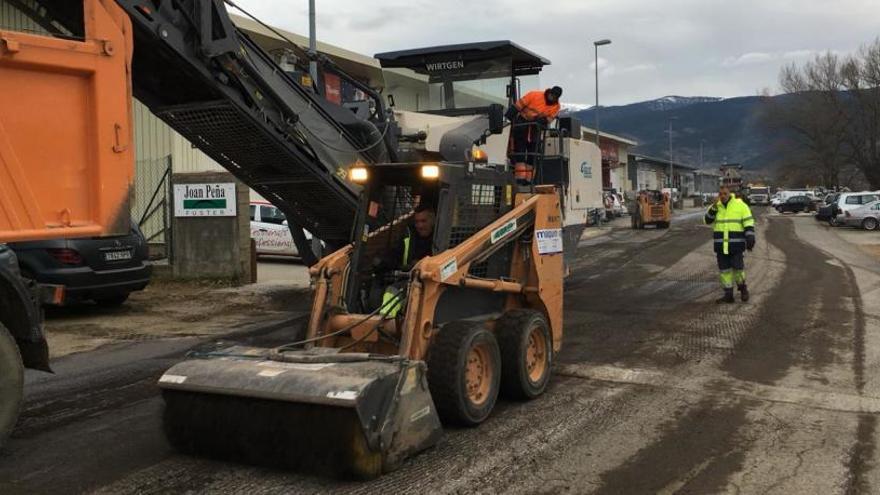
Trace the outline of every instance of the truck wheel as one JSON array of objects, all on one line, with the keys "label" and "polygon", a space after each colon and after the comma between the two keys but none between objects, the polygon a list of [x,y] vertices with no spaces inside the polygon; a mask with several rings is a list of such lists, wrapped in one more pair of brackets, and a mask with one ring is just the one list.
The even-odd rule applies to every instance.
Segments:
[{"label": "truck wheel", "polygon": [[506,397],[523,400],[536,398],[544,392],[551,377],[553,352],[549,326],[544,316],[537,311],[526,309],[518,309],[505,312],[496,323],[496,331],[501,352],[501,391]]},{"label": "truck wheel", "polygon": [[21,408],[24,376],[24,370],[17,344],[5,326],[0,322],[0,447],[2,447],[15,425]]},{"label": "truck wheel", "polygon": [[501,369],[501,360],[498,344],[494,334],[478,323],[462,321],[447,323],[436,335],[430,349],[427,362],[429,388],[440,418],[445,422],[469,426],[480,424],[489,416],[496,402],[500,387]]}]

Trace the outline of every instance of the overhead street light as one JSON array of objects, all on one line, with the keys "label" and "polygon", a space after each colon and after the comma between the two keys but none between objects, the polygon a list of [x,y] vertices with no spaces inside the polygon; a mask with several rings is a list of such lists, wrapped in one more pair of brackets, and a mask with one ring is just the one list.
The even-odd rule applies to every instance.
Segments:
[{"label": "overhead street light", "polygon": [[[598,47],[611,44],[611,40],[607,39],[601,39],[603,40],[594,41],[595,59],[595,109],[594,113],[595,121],[595,140],[597,147],[600,147],[600,161],[601,159],[601,155],[599,123],[599,103],[598,64]],[[600,166],[601,168],[601,161]]]}]

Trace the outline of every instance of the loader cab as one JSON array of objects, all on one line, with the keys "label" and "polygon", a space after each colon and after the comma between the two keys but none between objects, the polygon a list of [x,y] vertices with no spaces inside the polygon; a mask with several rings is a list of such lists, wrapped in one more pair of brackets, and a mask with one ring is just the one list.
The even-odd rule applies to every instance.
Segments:
[{"label": "loader cab", "polygon": [[[397,246],[412,228],[413,214],[418,205],[428,205],[435,211],[432,245],[432,253],[437,254],[456,246],[484,227],[512,209],[515,191],[512,177],[501,168],[464,163],[439,163],[387,164],[364,167],[365,176],[361,176],[363,188],[352,243],[353,247],[350,263],[350,272],[346,294],[349,311],[369,312],[377,306],[375,288],[386,286],[401,276],[390,270],[376,271],[383,258]],[[493,278],[503,276],[509,269],[509,254],[500,253],[470,267],[473,275]]]},{"label": "loader cab", "polygon": [[461,116],[487,113],[491,104],[500,104],[505,108],[514,102],[525,92],[539,87],[538,75],[545,65],[549,65],[550,61],[510,41],[492,41],[431,47],[382,53],[375,55],[384,69],[394,68],[411,70],[421,77],[426,77],[428,85],[428,101],[419,101],[415,111],[446,116]]}]

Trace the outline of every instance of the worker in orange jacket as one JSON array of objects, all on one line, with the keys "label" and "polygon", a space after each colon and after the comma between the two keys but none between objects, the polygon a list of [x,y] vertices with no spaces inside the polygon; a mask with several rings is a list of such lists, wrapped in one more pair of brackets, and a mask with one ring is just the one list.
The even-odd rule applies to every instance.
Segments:
[{"label": "worker in orange jacket", "polygon": [[530,184],[534,176],[534,169],[537,147],[540,137],[540,130],[539,126],[544,127],[557,116],[561,107],[559,100],[562,94],[562,88],[557,85],[544,91],[537,90],[529,92],[516,102],[509,114],[512,126],[511,133],[513,148],[513,157],[515,164],[515,176],[518,182],[524,184]]}]

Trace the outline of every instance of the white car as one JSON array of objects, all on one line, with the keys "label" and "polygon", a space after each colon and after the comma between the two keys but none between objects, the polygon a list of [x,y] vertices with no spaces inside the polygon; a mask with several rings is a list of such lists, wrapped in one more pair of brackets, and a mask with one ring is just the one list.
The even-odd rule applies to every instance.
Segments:
[{"label": "white car", "polygon": [[875,201],[880,200],[880,191],[863,191],[861,192],[849,192],[841,193],[837,200],[837,209],[838,215],[845,214],[845,212],[854,210],[862,206]]},{"label": "white car", "polygon": [[[250,204],[250,221],[251,237],[255,240],[257,255],[294,256],[300,256],[293,240],[285,216],[278,208],[267,202],[253,201]],[[306,238],[310,240],[312,236],[309,232],[305,231]]]}]

